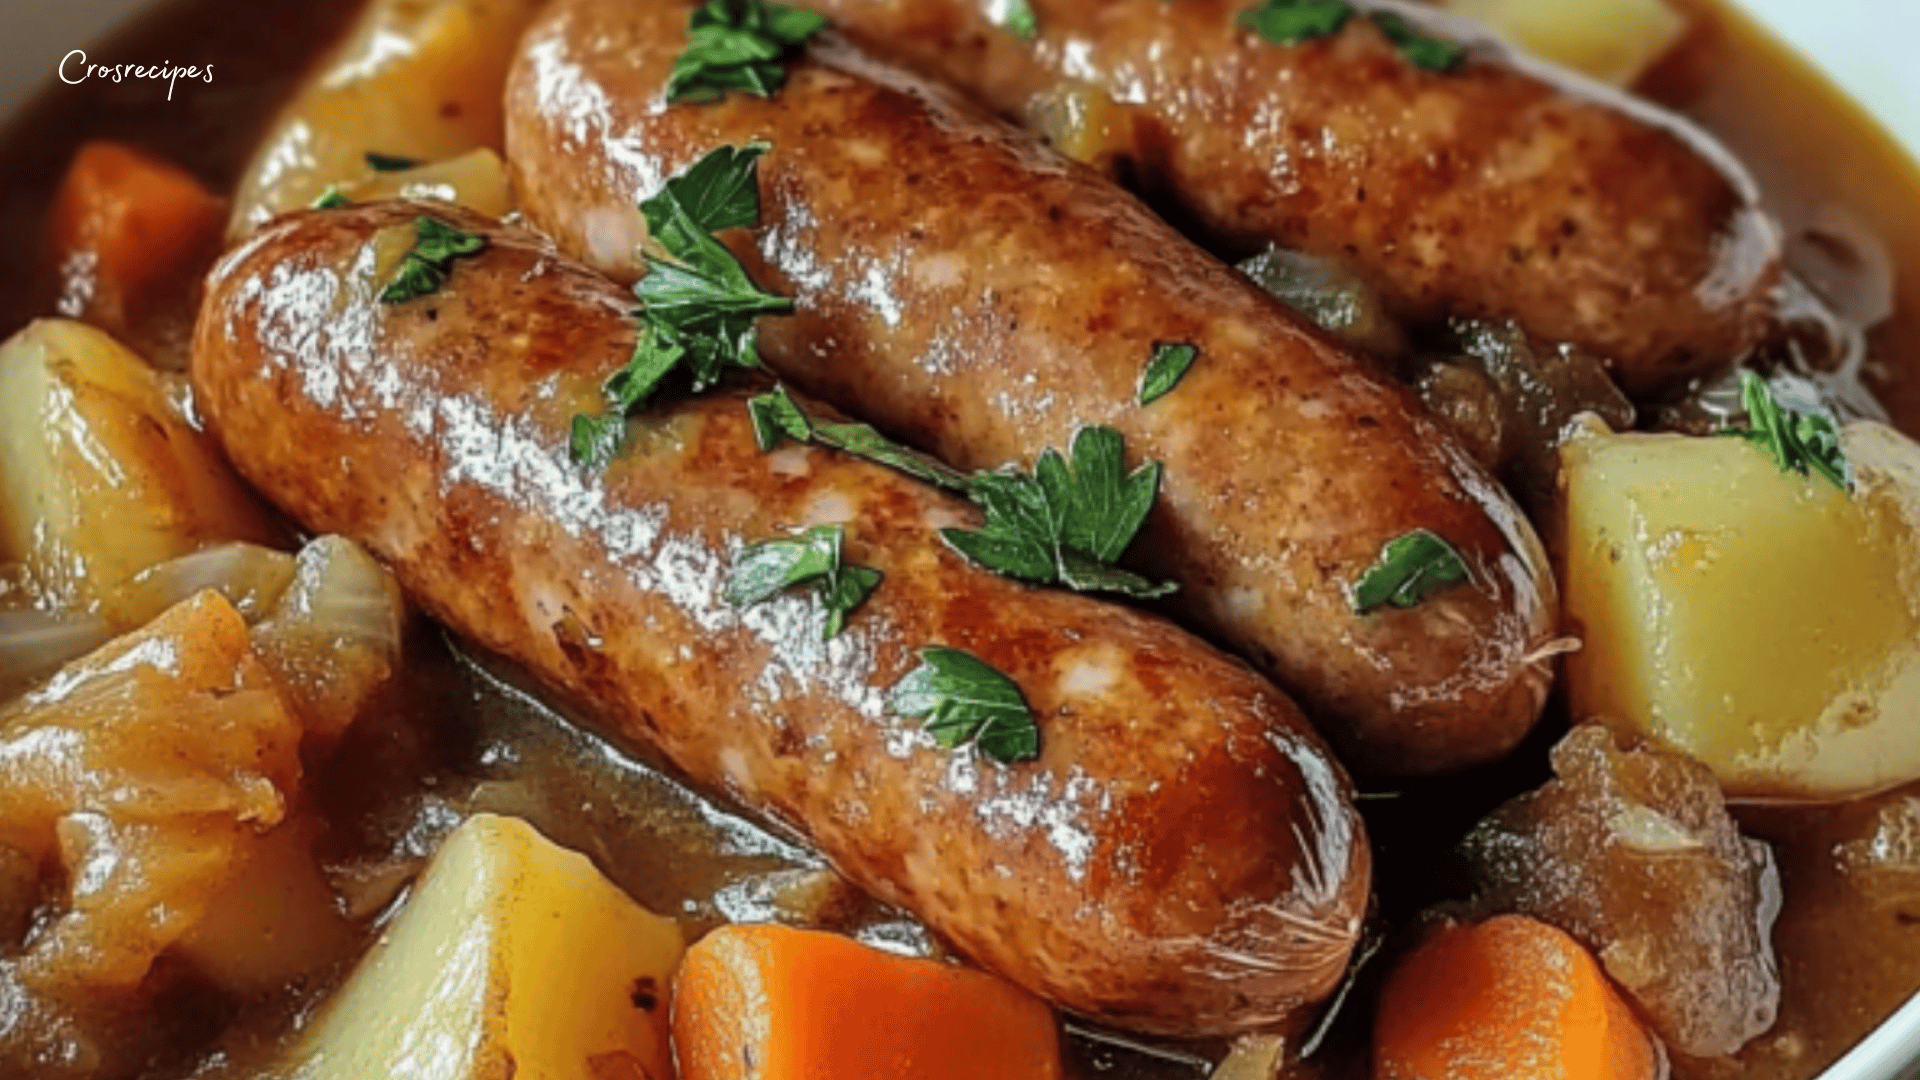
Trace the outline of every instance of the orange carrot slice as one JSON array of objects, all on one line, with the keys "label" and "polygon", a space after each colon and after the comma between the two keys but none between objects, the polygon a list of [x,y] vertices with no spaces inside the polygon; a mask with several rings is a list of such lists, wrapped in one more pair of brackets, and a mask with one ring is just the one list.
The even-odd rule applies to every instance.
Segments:
[{"label": "orange carrot slice", "polygon": [[226,216],[225,204],[182,168],[120,144],[96,140],[82,146],[70,165],[54,204],[49,235],[61,282],[62,313],[80,317],[143,351],[155,320],[190,321],[198,281],[220,252]]},{"label": "orange carrot slice", "polygon": [[1655,1080],[1659,1058],[1653,1042],[1606,978],[1595,958],[1576,940],[1550,925],[1522,916],[1500,916],[1478,924],[1444,926],[1403,959],[1383,988],[1374,1034],[1375,1080]]},{"label": "orange carrot slice", "polygon": [[711,933],[687,951],[673,987],[672,1032],[681,1080],[1057,1080],[1061,1074],[1057,1026],[1045,1004],[990,974],[939,962],[892,955],[835,934],[766,925],[725,927]]}]

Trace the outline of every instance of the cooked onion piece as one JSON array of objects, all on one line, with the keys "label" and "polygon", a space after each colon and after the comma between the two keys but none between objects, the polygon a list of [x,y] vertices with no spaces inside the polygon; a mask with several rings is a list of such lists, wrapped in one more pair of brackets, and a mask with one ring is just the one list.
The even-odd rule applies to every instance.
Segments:
[{"label": "cooked onion piece", "polygon": [[279,677],[291,706],[299,713],[308,732],[322,739],[336,738],[359,714],[371,697],[392,676],[399,663],[405,608],[398,584],[362,547],[340,536],[323,536],[309,543],[300,553],[292,583],[280,594],[269,615],[254,629],[254,644],[264,662]]},{"label": "cooked onion piece", "polygon": [[1781,901],[1779,876],[1767,845],[1744,837],[1728,814],[1711,773],[1683,756],[1649,748],[1623,749],[1604,726],[1591,724],[1576,727],[1552,752],[1556,779],[1503,805],[1471,833],[1463,846],[1485,903],[1495,910],[1522,913],[1559,927],[1585,943],[1670,1047],[1688,1055],[1730,1054],[1772,1025],[1778,1010],[1780,986],[1770,935]]},{"label": "cooked onion piece", "polygon": [[64,998],[136,986],[159,954],[191,931],[285,813],[299,783],[299,729],[250,646],[245,622],[226,600],[209,591],[173,608],[140,632],[117,639],[58,673],[51,682],[0,713],[0,843],[39,862],[55,862],[65,869],[67,895],[52,916],[37,923],[18,962],[21,981],[36,991]]},{"label": "cooked onion piece", "polygon": [[414,161],[441,161],[483,146],[499,151],[504,143],[502,100],[506,72],[517,37],[539,5],[535,0],[373,0],[338,47],[295,96],[257,148],[241,182],[228,235],[241,236],[277,214],[308,207],[332,185],[349,185],[367,175],[369,153]]},{"label": "cooked onion piece", "polygon": [[1852,494],[1824,477],[1784,471],[1765,450],[1738,438],[1588,432],[1565,447],[1564,588],[1567,613],[1584,645],[1567,663],[1575,716],[1620,722],[1706,762],[1731,796],[1754,798],[1838,799],[1861,795],[1920,777],[1920,567],[1920,447],[1883,425],[1856,421],[1839,434],[1856,481]]},{"label": "cooked onion piece", "polygon": [[64,617],[29,608],[0,611],[0,700],[10,699],[62,666],[106,642],[112,635],[111,626],[103,619],[93,616]]},{"label": "cooked onion piece", "polygon": [[250,624],[269,612],[294,579],[297,561],[291,554],[255,544],[235,542],[210,547],[146,568],[104,602],[101,610],[118,630],[136,629],[172,606],[208,589],[221,593]]},{"label": "cooked onion piece", "polygon": [[0,347],[0,550],[0,558],[23,560],[45,607],[84,613],[150,566],[226,539],[272,543],[278,532],[260,503],[239,481],[208,439],[174,412],[161,379],[139,357],[99,330],[71,320],[37,320]]}]

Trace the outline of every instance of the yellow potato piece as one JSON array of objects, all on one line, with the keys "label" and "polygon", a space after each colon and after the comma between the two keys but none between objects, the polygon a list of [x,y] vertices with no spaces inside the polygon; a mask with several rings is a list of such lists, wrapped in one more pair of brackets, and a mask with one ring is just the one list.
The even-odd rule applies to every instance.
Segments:
[{"label": "yellow potato piece", "polygon": [[231,471],[207,437],[178,416],[158,375],[140,358],[100,330],[71,320],[49,319],[34,322],[0,346],[0,560],[23,561],[43,599],[57,609],[92,610],[146,568],[217,542],[237,540],[271,543],[279,537],[261,505]]},{"label": "yellow potato piece", "polygon": [[256,150],[239,186],[228,236],[241,236],[278,214],[308,206],[332,185],[350,185],[369,174],[365,156],[369,152],[427,161],[441,161],[480,147],[504,149],[503,87],[513,48],[541,0],[373,0],[342,42],[290,102]]},{"label": "yellow potato piece", "polygon": [[343,188],[342,194],[355,203],[391,199],[430,200],[460,205],[491,217],[501,217],[516,208],[505,164],[492,149],[480,148],[450,159],[393,172],[377,173]]},{"label": "yellow potato piece", "polygon": [[1446,0],[1447,6],[1470,17],[1534,55],[1615,86],[1629,86],[1681,39],[1687,27],[1686,19],[1666,0]]},{"label": "yellow potato piece", "polygon": [[1920,447],[1880,424],[1856,423],[1842,431],[1843,446],[1857,473],[1853,496],[1821,477],[1783,472],[1763,450],[1736,438],[1587,434],[1565,447],[1564,593],[1570,628],[1585,644],[1567,663],[1575,716],[1627,725],[1706,762],[1733,798],[1848,798],[1920,777],[1920,600]]},{"label": "yellow potato piece", "polygon": [[478,814],[449,836],[404,908],[297,1050],[289,1076],[298,1080],[590,1080],[671,1080],[667,990],[684,946],[677,924],[646,912],[609,882],[581,855],[558,848],[519,819]]}]

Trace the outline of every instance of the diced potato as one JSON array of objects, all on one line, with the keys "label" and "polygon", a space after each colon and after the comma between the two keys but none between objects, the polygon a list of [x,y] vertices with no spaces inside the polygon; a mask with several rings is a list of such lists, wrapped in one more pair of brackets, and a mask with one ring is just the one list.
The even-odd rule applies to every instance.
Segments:
[{"label": "diced potato", "polygon": [[332,184],[349,185],[367,175],[366,153],[376,153],[422,161],[441,161],[480,147],[502,150],[504,139],[503,104],[505,77],[517,39],[541,0],[373,0],[337,49],[289,104],[258,148],[241,182],[228,235],[240,236],[279,213],[308,206]]},{"label": "diced potato", "polygon": [[221,892],[237,877],[298,790],[300,731],[250,647],[247,627],[238,612],[217,593],[205,592],[171,609],[140,632],[119,638],[60,671],[51,682],[0,713],[0,842],[40,864],[62,866],[66,897],[28,939],[21,976],[32,989],[66,998],[137,986],[156,957],[199,925]]},{"label": "diced potato", "polygon": [[392,172],[378,172],[343,188],[342,194],[355,203],[399,198],[453,203],[492,217],[500,218],[516,208],[505,164],[494,150],[482,147],[450,159]]},{"label": "diced potato", "polygon": [[1882,425],[1860,422],[1846,426],[1841,440],[1857,476],[1853,496],[1824,478],[1783,472],[1761,448],[1731,437],[1587,433],[1565,447],[1564,605],[1584,645],[1567,663],[1576,717],[1623,723],[1706,762],[1732,797],[1839,799],[1920,778],[1920,596],[1920,447]]},{"label": "diced potato", "polygon": [[207,436],[191,427],[170,407],[161,379],[140,358],[98,329],[77,322],[51,319],[34,322],[0,347],[0,558],[24,561],[42,598],[58,609],[89,610],[148,567],[223,540],[271,543],[279,536],[265,510],[219,456]]},{"label": "diced potato", "polygon": [[1285,1066],[1286,1037],[1280,1035],[1257,1034],[1244,1036],[1234,1042],[1228,1053],[1209,1076],[1209,1080],[1276,1080]]},{"label": "diced potato", "polygon": [[598,873],[583,856],[558,848],[521,820],[479,814],[449,836],[401,913],[297,1048],[289,1075],[297,1080],[363,1080],[369,1076],[442,1080],[598,1080],[673,1076],[667,1026],[670,978],[684,948],[678,926],[641,908]]},{"label": "diced potato", "polygon": [[215,985],[238,994],[272,993],[297,978],[350,956],[361,939],[343,913],[314,853],[314,843],[323,825],[316,817],[302,816],[286,822],[266,835],[245,867],[213,900],[203,918],[176,951]]},{"label": "diced potato", "polygon": [[1687,20],[1666,0],[1445,0],[1448,6],[1482,23],[1527,51],[1611,85],[1629,86],[1678,42],[1687,29]]}]

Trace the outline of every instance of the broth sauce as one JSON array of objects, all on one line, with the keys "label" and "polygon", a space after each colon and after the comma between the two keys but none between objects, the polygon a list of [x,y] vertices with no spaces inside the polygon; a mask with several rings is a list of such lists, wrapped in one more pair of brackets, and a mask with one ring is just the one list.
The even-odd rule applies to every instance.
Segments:
[{"label": "broth sauce", "polygon": [[[924,955],[940,948],[914,921],[853,893],[804,848],[696,795],[636,755],[585,734],[489,664],[458,655],[433,631],[416,633],[405,688],[357,728],[330,771],[319,776],[333,868],[360,885],[354,902],[370,912],[391,907],[432,847],[466,814],[486,810],[523,815],[560,843],[581,851],[648,908],[683,919],[691,935],[723,921],[771,918],[833,926],[879,946]],[[1885,297],[1891,311],[1867,336],[1866,383],[1903,430],[1920,434],[1920,217],[1920,170],[1873,122],[1747,18],[1713,0],[1686,0],[1694,25],[1686,41],[1643,82],[1644,92],[1699,119],[1749,165],[1788,232],[1796,271],[1826,288],[1836,307],[1869,310]],[[121,140],[171,159],[219,190],[230,192],[256,141],[311,61],[352,18],[356,4],[321,0],[170,0],[94,53],[107,63],[169,59],[219,65],[214,84],[183,87],[170,102],[143,83],[54,84],[0,134],[0,228],[16,241],[0,254],[0,333],[51,310],[54,289],[38,239],[55,185],[78,144],[91,137]],[[1831,808],[1749,808],[1740,814],[1750,832],[1774,844],[1788,899],[1775,933],[1785,991],[1778,1025],[1734,1060],[1674,1062],[1679,1078],[1804,1080],[1834,1060],[1920,986],[1920,785]],[[1499,802],[1546,779],[1545,752],[1566,728],[1561,706],[1508,762],[1468,775],[1365,796],[1383,929],[1455,894],[1449,853],[1461,835]],[[282,994],[246,1003],[209,998],[186,1008],[176,1052],[155,1076],[255,1077],[283,1038],[351,966],[349,957]],[[1085,1032],[1069,1038],[1070,1070],[1077,1079],[1162,1080],[1204,1076],[1221,1047],[1152,1047]],[[1363,972],[1323,1051],[1295,1076],[1364,1076],[1372,970]]]}]

